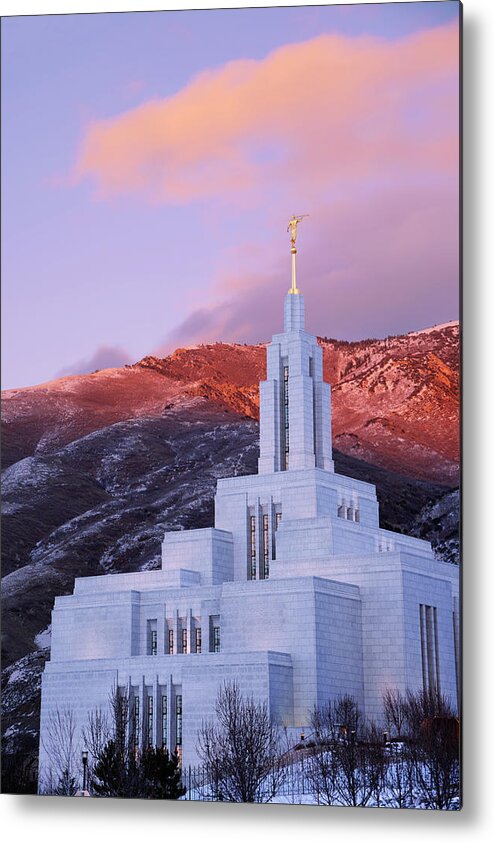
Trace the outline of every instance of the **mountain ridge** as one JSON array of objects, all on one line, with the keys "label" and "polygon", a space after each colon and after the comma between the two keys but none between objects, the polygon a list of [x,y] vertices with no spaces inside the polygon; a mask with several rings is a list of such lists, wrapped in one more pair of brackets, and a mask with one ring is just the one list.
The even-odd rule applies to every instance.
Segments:
[{"label": "mountain ridge", "polygon": [[[2,392],[3,527],[2,532],[3,672],[4,750],[11,755],[37,752],[40,674],[46,657],[51,610],[55,596],[72,592],[75,577],[152,569],[160,565],[160,545],[165,531],[213,525],[214,492],[217,478],[257,472],[259,424],[258,381],[265,376],[265,345],[216,344],[177,350],[166,358],[147,357],[134,365],[64,378],[36,386]],[[459,325],[447,325],[409,336],[352,343],[322,339],[325,379],[332,381],[334,454],[336,471],[376,485],[382,526],[430,540],[439,559],[458,562],[458,431]]]},{"label": "mountain ridge", "polygon": [[[322,338],[324,378],[332,384],[333,406],[333,442],[341,451],[382,467],[404,472],[408,475],[454,486],[458,483],[459,449],[459,324],[449,324],[383,340],[360,340],[356,343]],[[134,417],[158,416],[184,401],[202,398],[239,416],[257,420],[259,415],[258,381],[265,378],[265,345],[242,345],[235,343],[214,343],[176,350],[166,358],[148,356],[132,365],[116,369],[105,369],[89,375],[75,375],[35,386],[4,392],[2,420],[6,443],[3,454],[5,467],[25,456],[53,451],[59,446],[109,424]]]}]

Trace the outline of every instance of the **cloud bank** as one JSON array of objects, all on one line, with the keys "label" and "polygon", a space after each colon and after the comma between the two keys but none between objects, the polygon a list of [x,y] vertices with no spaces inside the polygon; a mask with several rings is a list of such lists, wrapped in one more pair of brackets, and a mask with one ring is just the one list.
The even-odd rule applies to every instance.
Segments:
[{"label": "cloud bank", "polygon": [[450,24],[395,41],[328,34],[277,49],[262,60],[239,60],[202,73],[171,97],[149,102],[113,118],[89,125],[72,174],[75,182],[90,178],[100,199],[132,194],[147,201],[171,205],[206,202],[220,218],[243,214],[238,246],[256,237],[256,225],[274,232],[257,260],[236,260],[233,249],[203,308],[192,313],[166,340],[163,350],[176,344],[220,339],[263,340],[272,332],[273,319],[280,308],[280,297],[289,285],[288,244],[279,237],[291,212],[311,213],[300,237],[300,287],[310,295],[311,329],[320,333],[352,337],[400,332],[456,317],[458,292],[458,175],[459,159],[458,94],[459,85],[458,26]]},{"label": "cloud bank", "polygon": [[114,118],[89,125],[74,172],[75,179],[92,176],[102,196],[135,191],[157,201],[183,203],[201,199],[234,199],[245,191],[264,190],[267,179],[282,187],[285,179],[298,182],[307,190],[320,194],[322,188],[337,188],[343,180],[357,182],[379,169],[383,174],[421,166],[437,174],[454,171],[457,166],[457,140],[458,30],[450,25],[394,42],[367,37],[352,38],[328,35],[280,48],[261,60],[237,60],[215,71],[203,72],[174,96],[150,102]]}]

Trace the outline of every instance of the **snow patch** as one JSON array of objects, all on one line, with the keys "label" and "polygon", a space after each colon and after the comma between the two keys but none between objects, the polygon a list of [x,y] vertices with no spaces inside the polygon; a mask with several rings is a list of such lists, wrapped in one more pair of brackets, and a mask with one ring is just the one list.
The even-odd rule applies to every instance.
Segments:
[{"label": "snow patch", "polygon": [[18,681],[21,681],[26,678],[26,672],[24,668],[14,668],[10,674],[8,680],[7,684],[13,684]]},{"label": "snow patch", "polygon": [[433,326],[429,328],[421,330],[408,333],[407,336],[417,336],[426,334],[430,334],[434,332],[438,331],[452,327],[459,327],[459,320],[453,320],[446,323],[441,324]]},{"label": "snow patch", "polygon": [[46,628],[36,635],[34,639],[35,645],[40,649],[49,648],[51,644],[51,623]]}]

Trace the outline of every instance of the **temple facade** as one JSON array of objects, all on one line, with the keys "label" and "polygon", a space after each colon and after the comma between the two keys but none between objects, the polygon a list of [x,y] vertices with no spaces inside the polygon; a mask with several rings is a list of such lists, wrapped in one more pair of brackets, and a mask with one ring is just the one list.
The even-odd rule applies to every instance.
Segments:
[{"label": "temple facade", "polygon": [[53,611],[51,658],[42,677],[40,781],[46,776],[47,762],[42,738],[56,709],[71,708],[80,729],[86,724],[89,711],[107,706],[113,688],[123,688],[130,700],[130,724],[136,748],[152,745],[178,748],[184,764],[198,764],[197,735],[203,721],[212,716],[218,691],[224,682],[236,679],[242,692],[268,703],[272,718],[295,736],[307,729],[312,708],[346,692],[355,697],[366,716],[382,717],[382,695],[387,688],[437,688],[457,707],[459,671],[459,568],[436,560],[429,543],[380,528],[375,486],[334,472],[331,442],[331,389],[323,380],[322,351],[315,337],[305,331],[304,298],[293,282],[284,304],[284,332],[274,335],[267,351],[267,379],[260,384],[260,452],[258,474],[218,480],[215,502],[215,525],[211,528],[166,533],[163,540],[161,570],[76,579],[73,595],[57,597]]}]

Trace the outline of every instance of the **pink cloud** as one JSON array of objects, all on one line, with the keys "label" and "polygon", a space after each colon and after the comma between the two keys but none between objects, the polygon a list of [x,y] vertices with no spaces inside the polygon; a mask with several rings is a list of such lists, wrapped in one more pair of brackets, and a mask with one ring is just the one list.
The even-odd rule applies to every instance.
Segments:
[{"label": "pink cloud", "polygon": [[[90,177],[100,198],[130,194],[149,201],[171,205],[207,201],[208,217],[220,226],[226,217],[248,208],[236,242],[225,239],[225,249],[207,296],[165,340],[157,352],[166,353],[181,344],[214,341],[264,341],[281,326],[281,299],[289,284],[290,265],[284,228],[291,212],[311,213],[300,234],[299,284],[307,296],[308,330],[345,339],[378,336],[420,328],[458,317],[459,205],[458,192],[459,144],[458,116],[459,64],[458,26],[448,25],[392,42],[370,37],[355,38],[327,35],[278,49],[259,61],[241,60],[199,75],[173,97],[151,101],[109,120],[89,123],[72,176],[77,181]],[[268,234],[257,242],[256,235],[260,223]]]},{"label": "pink cloud", "polygon": [[[351,38],[329,34],[278,49],[261,60],[236,60],[216,70],[203,71],[176,95],[148,102],[109,120],[92,122],[87,128],[73,173],[75,180],[91,177],[101,198],[133,192],[157,202],[174,203],[216,199],[228,202],[253,201],[270,188],[315,197],[339,187],[343,181],[354,183],[365,178],[415,168],[450,174],[458,164],[458,131],[454,118],[457,108],[458,70],[458,28],[453,24],[391,42],[369,37]],[[420,103],[420,118],[408,112],[410,102]]]}]

